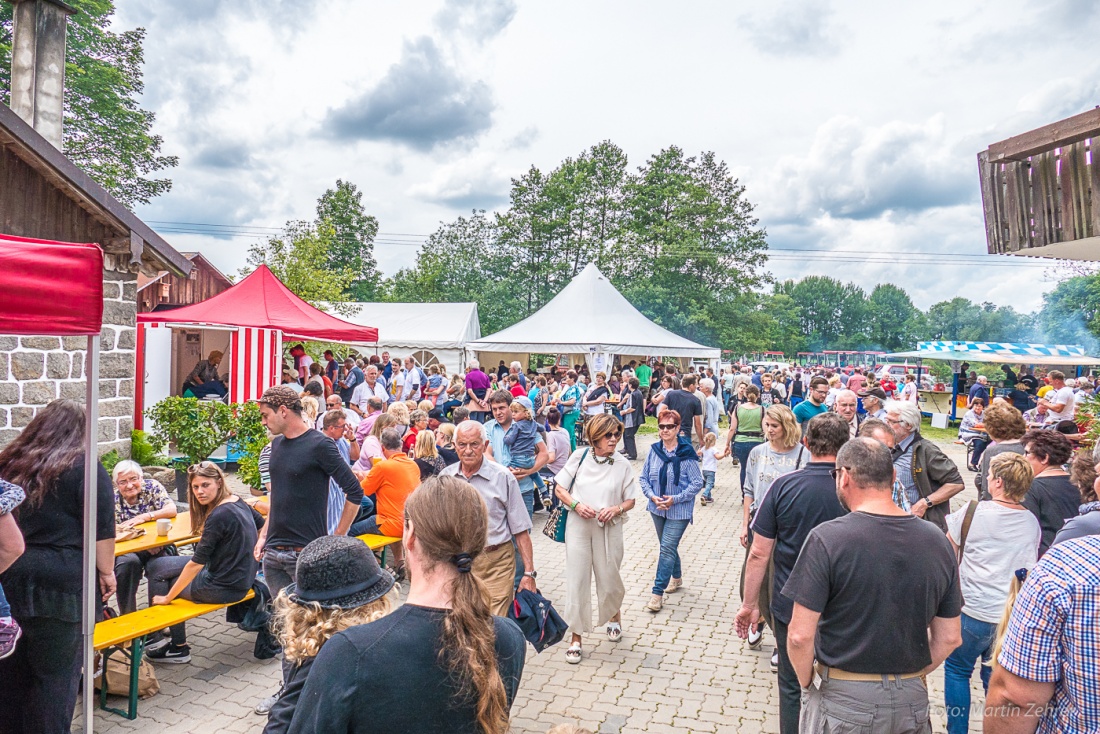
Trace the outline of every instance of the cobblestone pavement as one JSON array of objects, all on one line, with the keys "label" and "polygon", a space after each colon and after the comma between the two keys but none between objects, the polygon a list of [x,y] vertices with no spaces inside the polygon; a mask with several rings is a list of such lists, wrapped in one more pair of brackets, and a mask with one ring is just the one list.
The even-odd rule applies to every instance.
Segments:
[{"label": "cobblestone pavement", "polygon": [[[530,647],[519,694],[512,709],[515,734],[540,734],[556,723],[577,723],[599,733],[634,732],[778,732],[777,689],[769,659],[773,644],[768,632],[761,650],[752,652],[729,628],[740,602],[737,586],[744,553],[737,539],[740,498],[737,473],[727,458],[718,471],[714,505],[695,508],[695,522],[681,542],[685,584],[682,591],[666,596],[665,610],[655,615],[644,610],[656,565],[657,549],[653,526],[642,504],[632,512],[625,532],[626,556],[623,570],[627,591],[623,612],[624,638],[615,644],[599,633],[586,636],[582,664],[566,665],[561,644],[537,656]],[[193,663],[156,667],[161,693],[139,704],[139,718],[133,722],[98,710],[95,715],[95,729],[102,732],[146,731],[154,722],[159,734],[261,731],[266,719],[252,713],[253,705],[279,688],[279,665],[276,660],[258,661],[251,655],[255,636],[225,623],[223,615],[213,615],[187,623]],[[541,591],[558,604],[564,602],[564,549],[540,533],[546,514],[535,515],[534,551]],[[930,677],[934,731],[945,731],[946,721],[942,713],[943,680],[942,668]],[[973,475],[963,470],[968,487],[955,505],[974,497]],[[943,445],[960,467],[966,457],[961,446]],[[971,731],[980,731],[980,717],[971,717]],[[974,700],[980,704],[980,684],[975,683]],[[639,440],[647,449],[651,438]],[[79,714],[72,728],[80,729]]]}]

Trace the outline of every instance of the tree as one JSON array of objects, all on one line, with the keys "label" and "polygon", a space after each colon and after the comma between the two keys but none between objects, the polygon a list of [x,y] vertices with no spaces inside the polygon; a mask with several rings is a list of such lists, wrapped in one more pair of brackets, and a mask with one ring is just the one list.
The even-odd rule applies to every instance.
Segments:
[{"label": "tree", "polygon": [[887,351],[895,351],[914,348],[912,343],[915,332],[915,318],[920,314],[904,289],[889,283],[876,285],[867,300],[868,331],[867,335],[871,345]]},{"label": "tree", "polygon": [[1043,305],[1038,315],[1038,322],[1042,340],[1049,343],[1084,345],[1089,354],[1095,354],[1100,345],[1096,337],[1100,334],[1100,277],[1092,275],[1071,277],[1061,282],[1050,292],[1044,295]]},{"label": "tree", "polygon": [[797,282],[788,280],[776,286],[776,293],[790,297],[798,311],[798,322],[811,350],[853,348],[862,346],[865,339],[863,322],[868,307],[865,295],[861,288],[851,283],[846,284],[826,276],[809,276]]},{"label": "tree", "polygon": [[348,270],[355,272],[357,277],[347,294],[351,301],[370,301],[375,299],[381,278],[374,255],[374,241],[378,231],[378,220],[365,212],[362,202],[362,194],[353,183],[338,179],[335,188],[327,189],[318,200],[316,208],[317,224],[327,222],[332,226],[334,234],[333,249],[328,255],[326,267],[336,272]]},{"label": "tree", "polygon": [[[151,133],[156,115],[139,107],[137,100],[144,88],[142,67],[145,30],[140,28],[119,33],[110,30],[114,8],[111,0],[70,0],[77,11],[68,21],[63,142],[65,154],[124,205],[144,204],[170,190],[172,183],[169,178],[154,178],[151,174],[178,165],[178,157],[161,155],[162,137]],[[11,84],[12,5],[0,2],[0,102],[9,103]]]},{"label": "tree", "polygon": [[335,232],[331,224],[326,221],[318,225],[300,221],[287,222],[283,233],[250,248],[248,262],[252,267],[240,271],[245,276],[260,264],[266,264],[285,286],[301,298],[318,308],[327,303],[334,303],[333,310],[344,315],[351,315],[356,308],[343,304],[344,296],[358,274],[351,269],[336,270],[327,265],[328,254],[334,245]]}]

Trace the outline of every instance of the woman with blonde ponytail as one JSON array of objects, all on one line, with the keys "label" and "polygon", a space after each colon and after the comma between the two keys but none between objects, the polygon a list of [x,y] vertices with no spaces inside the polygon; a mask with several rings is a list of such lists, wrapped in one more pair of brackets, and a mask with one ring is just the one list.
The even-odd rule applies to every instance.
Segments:
[{"label": "woman with blonde ponytail", "polygon": [[405,604],[385,618],[338,633],[321,648],[310,671],[290,728],[291,734],[384,731],[432,733],[506,734],[509,730],[509,710],[518,688],[525,657],[525,639],[513,621],[490,614],[487,590],[470,570],[486,545],[488,511],[478,491],[461,479],[446,476],[429,478],[406,500],[403,544],[412,584]]}]

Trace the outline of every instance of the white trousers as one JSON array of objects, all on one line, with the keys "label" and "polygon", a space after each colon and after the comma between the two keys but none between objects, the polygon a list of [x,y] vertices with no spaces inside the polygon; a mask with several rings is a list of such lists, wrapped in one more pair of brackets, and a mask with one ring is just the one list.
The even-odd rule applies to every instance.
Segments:
[{"label": "white trousers", "polygon": [[591,579],[595,575],[596,591],[599,605],[597,627],[604,626],[620,609],[626,593],[620,571],[624,555],[623,526],[621,522],[600,527],[595,519],[584,519],[571,512],[566,525],[565,540],[566,599],[562,617],[569,626],[570,633],[581,634],[592,631]]}]

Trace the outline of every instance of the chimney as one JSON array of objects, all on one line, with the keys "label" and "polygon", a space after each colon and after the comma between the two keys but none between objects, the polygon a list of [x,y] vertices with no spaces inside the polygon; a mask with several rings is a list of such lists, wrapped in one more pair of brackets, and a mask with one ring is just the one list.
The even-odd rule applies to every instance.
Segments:
[{"label": "chimney", "polygon": [[14,26],[12,50],[11,89],[10,108],[57,148],[62,150],[62,131],[67,17],[76,10],[59,0],[9,0],[13,5]]}]

